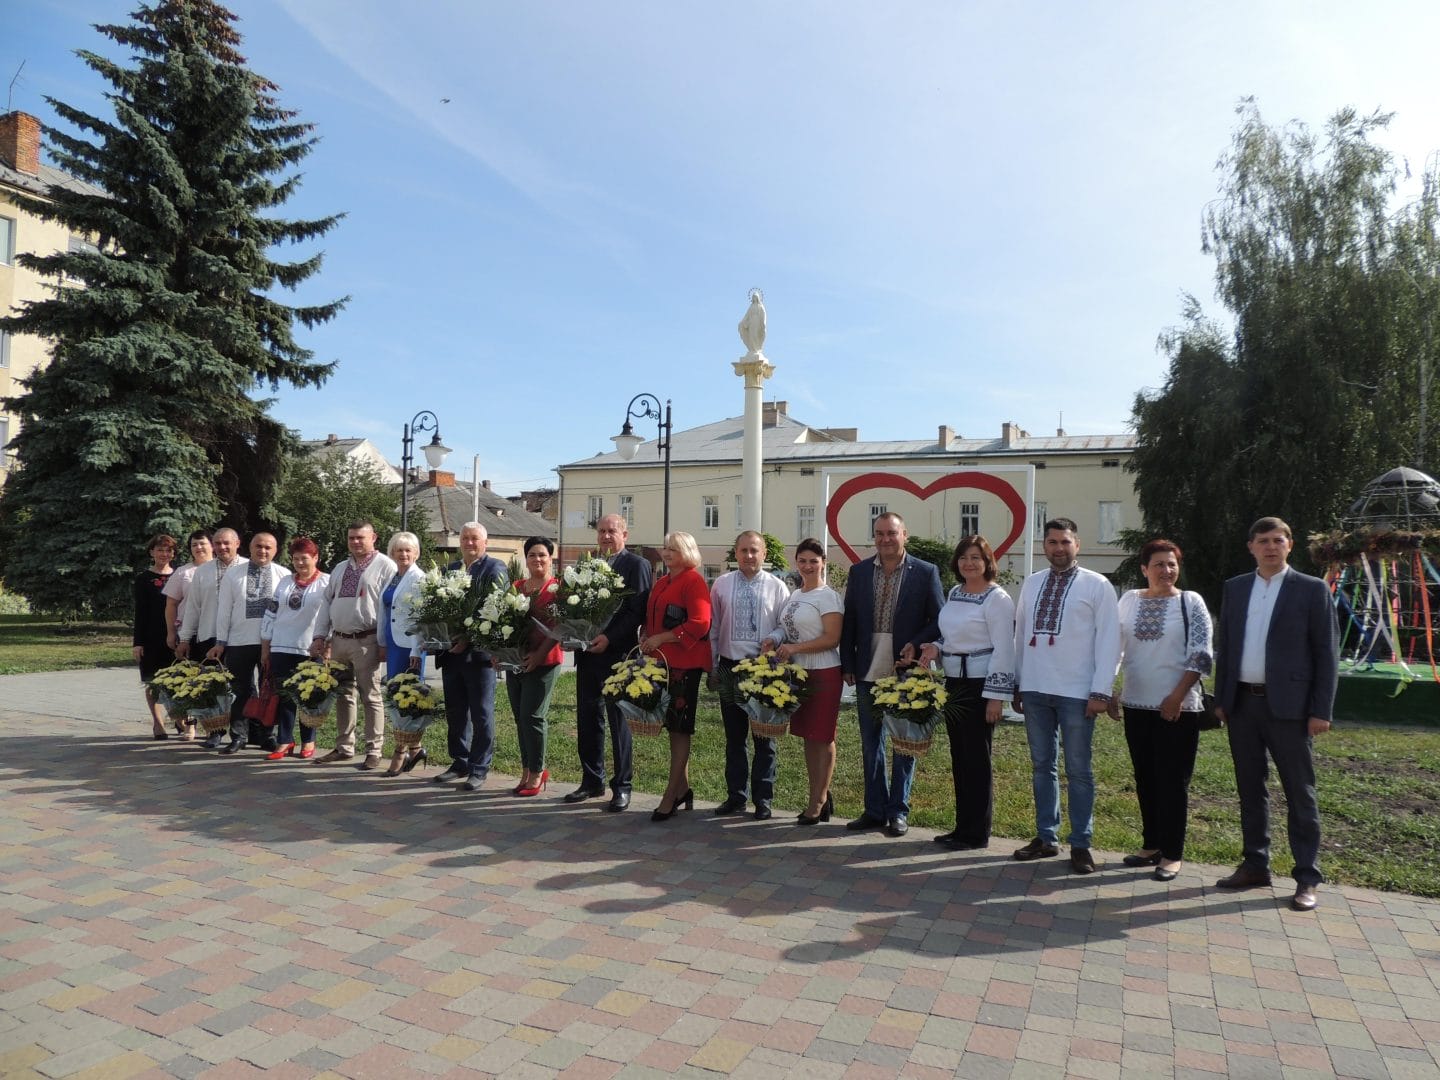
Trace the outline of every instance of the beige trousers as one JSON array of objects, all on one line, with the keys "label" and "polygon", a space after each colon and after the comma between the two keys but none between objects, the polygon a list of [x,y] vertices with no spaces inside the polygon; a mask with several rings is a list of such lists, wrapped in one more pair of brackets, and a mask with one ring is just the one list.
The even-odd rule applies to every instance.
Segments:
[{"label": "beige trousers", "polygon": [[331,640],[331,659],[350,668],[354,676],[353,680],[342,678],[337,695],[336,712],[337,734],[336,749],[348,755],[356,752],[357,694],[363,705],[365,716],[365,751],[367,755],[379,755],[383,744],[385,715],[382,691],[384,656],[375,634],[360,638],[350,639],[334,636]]}]

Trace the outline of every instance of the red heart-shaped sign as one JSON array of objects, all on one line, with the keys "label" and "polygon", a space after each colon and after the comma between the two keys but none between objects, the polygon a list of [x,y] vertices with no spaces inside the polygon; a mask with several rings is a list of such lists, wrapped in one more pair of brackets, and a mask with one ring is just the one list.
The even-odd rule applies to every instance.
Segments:
[{"label": "red heart-shaped sign", "polygon": [[854,564],[860,560],[860,556],[841,534],[838,525],[841,512],[848,501],[859,494],[885,489],[904,491],[923,501],[937,492],[960,488],[978,489],[997,496],[1011,512],[1012,522],[1011,529],[1003,541],[992,548],[997,559],[1007,551],[1023,533],[1028,516],[1023,495],[1011,485],[991,474],[974,471],[965,471],[946,475],[923,487],[905,476],[888,472],[866,473],[846,480],[832,494],[826,510],[826,523],[830,535]]}]

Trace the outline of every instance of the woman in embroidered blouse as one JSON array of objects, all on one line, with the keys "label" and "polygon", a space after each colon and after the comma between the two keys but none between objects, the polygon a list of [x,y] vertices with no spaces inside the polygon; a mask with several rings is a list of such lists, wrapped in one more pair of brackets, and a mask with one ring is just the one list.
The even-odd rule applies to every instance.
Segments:
[{"label": "woman in embroidered blouse", "polygon": [[842,630],[843,612],[841,597],[824,582],[824,549],[816,539],[806,538],[796,546],[795,557],[802,584],[781,609],[779,626],[762,644],[762,650],[807,670],[809,695],[790,718],[790,733],[803,739],[809,791],[806,809],[797,817],[797,824],[810,827],[829,820],[835,806],[830,786],[835,764],[835,740],[843,680],[838,646]]},{"label": "woman in embroidered blouse", "polygon": [[674,531],[666,536],[661,556],[668,573],[656,579],[648,597],[644,635],[640,646],[642,653],[662,656],[669,668],[669,688],[671,697],[665,721],[670,743],[670,766],[668,783],[651,821],[671,819],[681,804],[692,810],[694,799],[688,777],[689,750],[695,727],[696,701],[702,676],[711,666],[711,652],[708,637],[711,620],[710,592],[701,573],[696,569],[700,563],[699,547],[692,535]]},{"label": "woman in embroidered blouse", "polygon": [[166,622],[166,600],[163,591],[172,573],[172,560],[176,551],[176,539],[162,532],[151,537],[147,549],[151,564],[150,568],[138,574],[134,584],[135,611],[132,642],[134,659],[139,667],[143,690],[152,722],[152,739],[167,740],[166,716],[152,691],[145,685],[159,670],[175,661],[172,649],[167,640],[173,635],[173,627]]},{"label": "woman in embroidered blouse", "polygon": [[1015,696],[1014,635],[1015,605],[1008,593],[996,584],[997,565],[993,550],[982,535],[962,537],[953,553],[951,567],[959,583],[952,588],[939,614],[940,641],[922,647],[922,663],[941,662],[946,678],[947,699],[945,719],[950,750],[955,799],[955,829],[934,839],[953,850],[986,849],[990,838],[993,813],[992,741],[995,728],[1003,713],[1003,704]]},{"label": "woman in embroidered blouse", "polygon": [[[543,633],[538,626],[532,626],[525,656],[519,671],[508,671],[505,677],[506,690],[516,725],[522,765],[522,777],[513,794],[527,798],[538,795],[548,783],[548,771],[545,766],[548,709],[563,653],[559,642]],[[524,551],[528,577],[513,583],[512,588],[531,598],[531,618],[547,626],[554,626],[554,603],[559,583],[552,573],[555,544],[544,536],[526,539]]]},{"label": "woman in embroidered blouse", "polygon": [[[291,540],[288,547],[293,573],[278,582],[261,623],[261,667],[267,668],[276,691],[308,656],[317,618],[324,604],[329,575],[320,571],[318,546],[313,539],[301,536]],[[266,756],[269,761],[278,761],[290,756],[312,759],[315,752],[315,729],[302,724],[300,728],[301,744],[298,752],[295,743],[296,703],[282,695],[278,703],[276,717],[277,749]]]},{"label": "woman in embroidered blouse", "polygon": [[1123,859],[1127,866],[1155,866],[1155,880],[1172,881],[1181,868],[1188,815],[1188,794],[1199,742],[1198,716],[1202,708],[1200,680],[1212,669],[1211,619],[1200,594],[1180,591],[1176,586],[1183,557],[1181,549],[1171,541],[1155,538],[1140,549],[1140,563],[1148,588],[1129,591],[1119,600],[1123,688],[1108,710],[1118,720],[1120,704],[1124,707],[1124,728],[1134,770],[1143,834],[1143,848]]}]

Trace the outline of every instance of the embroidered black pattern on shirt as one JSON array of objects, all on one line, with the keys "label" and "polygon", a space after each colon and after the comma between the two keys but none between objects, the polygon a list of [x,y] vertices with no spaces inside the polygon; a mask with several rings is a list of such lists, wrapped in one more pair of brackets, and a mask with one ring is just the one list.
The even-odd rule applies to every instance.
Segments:
[{"label": "embroidered black pattern on shirt", "polygon": [[1134,636],[1137,641],[1157,641],[1163,637],[1169,609],[1170,597],[1139,597],[1137,605],[1134,628]]},{"label": "embroidered black pattern on shirt", "polygon": [[1049,571],[1034,610],[1030,646],[1036,645],[1037,637],[1042,634],[1048,635],[1052,645],[1055,637],[1061,634],[1066,597],[1077,576],[1078,566],[1059,574],[1053,570]]}]

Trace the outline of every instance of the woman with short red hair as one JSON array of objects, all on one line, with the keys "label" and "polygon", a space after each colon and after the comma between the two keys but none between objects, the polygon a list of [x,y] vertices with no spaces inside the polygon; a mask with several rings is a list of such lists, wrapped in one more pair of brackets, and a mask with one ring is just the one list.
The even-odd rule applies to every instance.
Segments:
[{"label": "woman with short red hair", "polygon": [[[262,667],[268,667],[272,684],[278,689],[308,655],[317,617],[322,606],[329,576],[318,568],[318,545],[309,537],[296,537],[288,546],[293,574],[278,583],[262,622]],[[289,756],[312,758],[315,752],[315,729],[300,725],[301,747],[297,753],[294,737],[297,714],[296,703],[282,696],[277,706],[277,749],[268,755],[267,760],[277,761]]]}]

